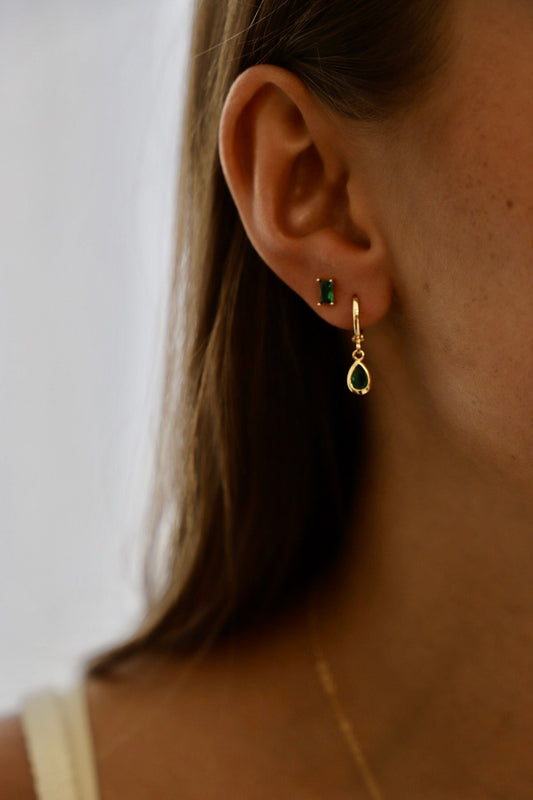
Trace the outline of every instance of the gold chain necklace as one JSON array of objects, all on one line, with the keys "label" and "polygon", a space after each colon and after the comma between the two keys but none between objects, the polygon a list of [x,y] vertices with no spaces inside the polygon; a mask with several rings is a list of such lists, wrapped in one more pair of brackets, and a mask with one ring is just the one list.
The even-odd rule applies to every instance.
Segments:
[{"label": "gold chain necklace", "polygon": [[355,734],[353,726],[340,701],[336,683],[333,677],[330,665],[323,651],[318,632],[318,627],[310,594],[308,608],[308,615],[310,639],[313,651],[315,666],[320,685],[333,710],[340,731],[345,740],[351,755],[362,777],[369,796],[373,800],[385,800],[379,788],[366,758]]}]

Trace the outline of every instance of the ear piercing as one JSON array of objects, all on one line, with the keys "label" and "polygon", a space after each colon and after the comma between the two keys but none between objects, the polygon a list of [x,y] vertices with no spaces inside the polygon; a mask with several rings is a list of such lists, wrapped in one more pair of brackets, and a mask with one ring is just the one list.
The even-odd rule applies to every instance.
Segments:
[{"label": "ear piercing", "polygon": [[[364,336],[360,327],[360,320],[359,301],[357,296],[353,296],[352,303],[353,326],[354,332],[352,340],[356,346],[352,354],[354,361],[349,370],[347,377],[347,383],[348,387],[351,392],[360,396],[367,394],[370,390],[372,382],[371,375],[364,361],[365,355],[362,345],[364,341]],[[316,278],[319,294],[318,306],[327,305],[335,305],[334,284],[334,280],[330,278],[326,279]]]}]

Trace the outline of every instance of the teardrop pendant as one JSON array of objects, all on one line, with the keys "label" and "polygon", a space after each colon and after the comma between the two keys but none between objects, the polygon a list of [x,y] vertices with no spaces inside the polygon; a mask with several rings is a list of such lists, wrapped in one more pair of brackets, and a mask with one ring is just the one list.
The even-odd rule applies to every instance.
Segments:
[{"label": "teardrop pendant", "polygon": [[352,393],[359,395],[365,395],[370,391],[371,385],[371,376],[365,364],[359,359],[355,360],[348,373],[347,380],[348,387]]}]

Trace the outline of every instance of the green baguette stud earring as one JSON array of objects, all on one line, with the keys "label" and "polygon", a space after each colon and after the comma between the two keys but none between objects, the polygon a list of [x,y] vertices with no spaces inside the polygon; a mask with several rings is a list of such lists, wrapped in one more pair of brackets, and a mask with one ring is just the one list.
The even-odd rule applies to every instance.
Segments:
[{"label": "green baguette stud earring", "polygon": [[319,290],[319,300],[317,304],[318,306],[325,305],[335,305],[334,288],[334,283],[333,279],[324,279],[316,278]]},{"label": "green baguette stud earring", "polygon": [[359,305],[358,297],[353,296],[353,319],[354,335],[352,340],[355,344],[355,349],[352,354],[354,361],[347,375],[347,384],[350,391],[360,396],[365,395],[370,391],[372,381],[371,376],[369,371],[364,363],[365,354],[362,348],[362,344],[364,340],[364,336],[360,328]]}]

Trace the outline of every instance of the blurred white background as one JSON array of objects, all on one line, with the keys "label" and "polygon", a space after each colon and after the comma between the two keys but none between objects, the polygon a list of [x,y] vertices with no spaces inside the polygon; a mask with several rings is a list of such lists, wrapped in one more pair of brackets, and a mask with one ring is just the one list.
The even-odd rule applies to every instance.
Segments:
[{"label": "blurred white background", "polygon": [[50,684],[60,686],[74,678],[83,657],[130,630],[140,610],[143,535],[139,523],[146,500],[159,387],[160,355],[166,297],[166,281],[172,257],[173,211],[180,108],[183,96],[191,0],[0,0],[0,427],[0,710],[14,707],[27,691]]}]

